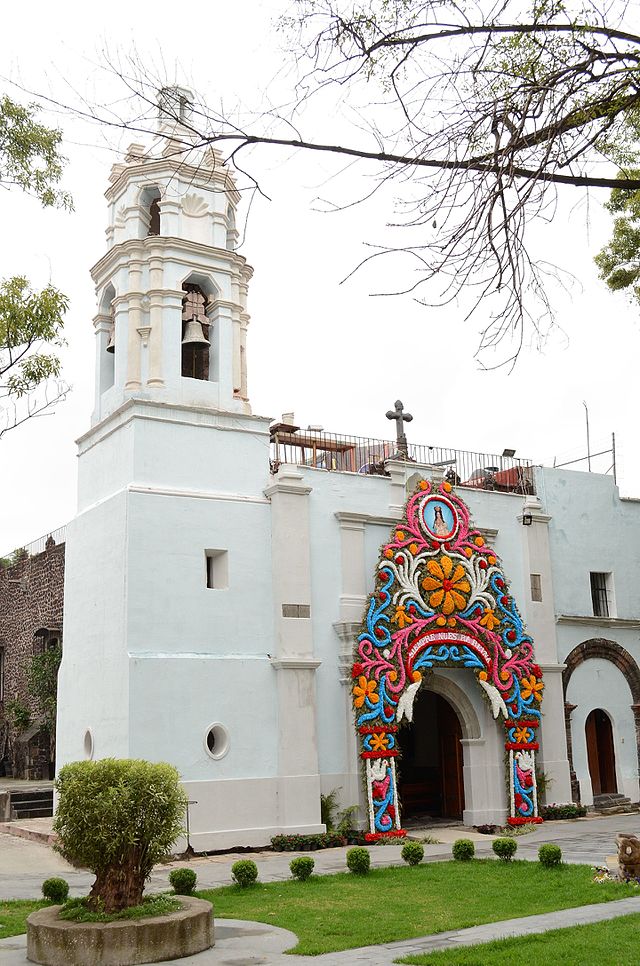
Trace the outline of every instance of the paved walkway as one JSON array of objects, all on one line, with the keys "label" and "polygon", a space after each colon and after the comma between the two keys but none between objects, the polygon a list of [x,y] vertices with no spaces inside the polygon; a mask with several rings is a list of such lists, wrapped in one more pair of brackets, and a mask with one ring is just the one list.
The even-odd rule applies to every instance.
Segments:
[{"label": "paved walkway", "polygon": [[[482,925],[414,939],[348,950],[311,957],[286,954],[286,950],[296,945],[297,939],[292,932],[265,924],[235,920],[217,920],[215,926],[216,944],[211,950],[179,960],[185,966],[300,966],[312,963],[316,966],[389,966],[400,958],[445,949],[453,949],[516,936],[530,935],[555,929],[604,921],[640,912],[640,896],[622,900]],[[26,955],[26,935],[0,940],[0,956],[3,966],[28,966]],[[164,966],[170,966],[169,961],[163,961]]]},{"label": "paved walkway", "polygon": [[[514,935],[523,935],[574,925],[600,921],[640,911],[640,896],[617,901],[485,925],[410,940],[312,957],[316,966],[349,966],[353,964],[388,966],[399,958],[433,950],[473,944]],[[216,945],[213,950],[180,960],[187,966],[293,966],[310,962],[309,958],[283,954],[298,941],[292,933],[263,924],[220,919],[216,924]],[[518,837],[518,857],[535,859],[541,842],[553,841],[561,846],[565,861],[601,865],[615,850],[615,836],[618,830],[640,834],[640,814],[549,823],[539,826],[529,834]],[[42,880],[49,875],[63,875],[70,883],[72,896],[86,894],[93,880],[92,874],[71,867],[46,845],[0,834],[0,898],[39,898]],[[189,864],[198,874],[198,888],[210,888],[231,883],[230,865],[240,857],[251,857],[258,863],[261,881],[280,881],[290,877],[289,864],[294,853],[257,852],[196,857]],[[441,861],[450,858],[451,841],[466,834],[465,829],[439,829],[429,830],[442,844],[425,845],[425,861]],[[0,941],[0,956],[3,966],[26,966],[26,936]],[[345,870],[345,848],[314,852],[317,873],[324,874]],[[371,848],[372,866],[400,864],[401,845]],[[169,871],[177,865],[188,864],[183,861],[156,867],[150,880],[150,892],[167,888]],[[491,856],[492,837],[474,833],[477,854]]]}]

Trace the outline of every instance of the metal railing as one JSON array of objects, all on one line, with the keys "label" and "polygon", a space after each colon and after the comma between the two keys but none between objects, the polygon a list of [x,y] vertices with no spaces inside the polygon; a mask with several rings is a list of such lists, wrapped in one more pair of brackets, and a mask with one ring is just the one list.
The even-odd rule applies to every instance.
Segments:
[{"label": "metal railing", "polygon": [[36,540],[15,549],[4,554],[0,554],[0,558],[6,559],[17,562],[18,557],[26,555],[31,557],[43,552],[47,549],[48,542],[52,540],[54,544],[58,545],[65,542],[66,534],[66,525],[44,535]]},{"label": "metal railing", "polygon": [[[330,433],[318,430],[303,430],[281,425],[272,428],[271,441],[271,470],[276,474],[281,463],[290,463],[330,471],[377,475],[387,475],[386,464],[389,459],[406,459],[398,450],[397,443],[392,441]],[[532,494],[535,486],[533,466],[530,461],[522,460],[510,456],[471,452],[432,446],[408,444],[408,461],[442,467],[446,479],[456,485],[496,491]]]}]

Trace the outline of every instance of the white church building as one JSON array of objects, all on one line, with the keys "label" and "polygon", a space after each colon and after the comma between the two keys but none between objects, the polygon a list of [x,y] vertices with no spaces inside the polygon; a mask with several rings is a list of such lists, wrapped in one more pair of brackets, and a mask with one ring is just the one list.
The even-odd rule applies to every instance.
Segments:
[{"label": "white church building", "polygon": [[171,762],[178,768],[190,800],[191,843],[197,851],[266,845],[273,834],[321,832],[320,795],[337,787],[343,806],[359,803],[362,822],[372,836],[401,833],[403,817],[421,813],[459,818],[471,826],[537,819],[536,767],[548,777],[547,801],[592,803],[607,795],[637,802],[640,725],[640,601],[638,596],[640,503],[622,499],[609,476],[530,467],[508,455],[492,459],[406,446],[406,441],[383,445],[296,426],[291,413],[276,423],[250,411],[247,374],[248,288],[252,270],[236,249],[235,213],[240,198],[231,175],[215,152],[183,150],[182,130],[161,117],[160,136],[150,148],[132,144],[123,164],[114,165],[108,189],[107,251],[91,271],[97,290],[95,407],[89,430],[79,439],[78,513],[67,529],[63,658],[59,679],[57,767],[82,758],[129,757]]}]

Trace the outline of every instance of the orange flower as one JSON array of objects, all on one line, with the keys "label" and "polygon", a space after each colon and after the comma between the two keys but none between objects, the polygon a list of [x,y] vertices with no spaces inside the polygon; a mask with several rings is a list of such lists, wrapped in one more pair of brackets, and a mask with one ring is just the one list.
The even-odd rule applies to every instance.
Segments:
[{"label": "orange flower", "polygon": [[402,629],[413,622],[413,618],[408,615],[404,606],[401,605],[396,608],[395,614],[392,619],[392,622],[397,624],[400,629]]},{"label": "orange flower", "polygon": [[458,563],[455,567],[451,557],[444,555],[439,560],[428,560],[427,569],[430,575],[423,579],[422,584],[423,589],[430,593],[429,604],[433,609],[441,608],[444,615],[448,616],[456,610],[463,611],[467,604],[464,594],[468,594],[471,588],[465,574],[464,568]]},{"label": "orange flower", "polygon": [[397,531],[396,534],[396,540],[400,542],[404,541],[405,539],[405,533],[402,531]]},{"label": "orange flower", "polygon": [[532,696],[540,703],[542,699],[542,692],[544,688],[544,683],[533,675],[528,678],[523,678],[521,685],[521,695],[524,701],[528,699]]},{"label": "orange flower", "polygon": [[355,707],[359,708],[363,706],[367,698],[373,703],[377,703],[380,697],[376,694],[377,682],[374,680],[368,682],[365,676],[360,676],[357,683],[353,689]]},{"label": "orange flower", "polygon": [[489,631],[493,631],[494,627],[498,626],[500,624],[500,620],[496,616],[494,612],[490,608],[484,609],[484,616],[480,619],[480,624],[488,629]]},{"label": "orange flower", "polygon": [[442,487],[445,492],[450,493],[452,489],[452,487],[450,483],[446,482],[444,482]]},{"label": "orange flower", "polygon": [[409,546],[409,551],[414,555],[419,552],[418,551],[419,547],[416,543],[411,543]]},{"label": "orange flower", "polygon": [[386,751],[389,739],[385,734],[372,734],[370,741],[370,746],[372,751]]},{"label": "orange flower", "polygon": [[515,743],[527,743],[529,740],[529,729],[525,727],[519,726],[515,732]]}]

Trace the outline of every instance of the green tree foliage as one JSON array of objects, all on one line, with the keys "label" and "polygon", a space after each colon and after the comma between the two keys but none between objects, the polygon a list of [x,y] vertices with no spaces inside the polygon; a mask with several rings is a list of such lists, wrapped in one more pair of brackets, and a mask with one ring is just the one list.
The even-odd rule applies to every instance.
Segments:
[{"label": "green tree foliage", "polygon": [[[631,297],[640,303],[640,190],[630,191],[618,189],[613,189],[610,200],[606,206],[615,216],[611,240],[598,254],[595,259],[601,277],[612,291],[627,291]],[[640,169],[633,169],[625,174],[640,179]]]},{"label": "green tree foliage", "polygon": [[50,761],[55,759],[55,745],[58,672],[62,657],[62,651],[59,645],[52,648],[48,648],[41,653],[33,656],[28,671],[28,682],[29,692],[34,701],[37,711],[41,718],[43,725],[49,736],[50,750]]},{"label": "green tree foliage", "polygon": [[[38,292],[33,290],[25,276],[16,276],[0,283],[0,436],[30,418],[50,409],[66,395],[67,387],[58,380],[61,364],[55,349],[65,345],[62,333],[64,315],[68,307],[68,299],[51,284]],[[44,207],[56,206],[72,210],[72,197],[58,186],[66,162],[60,151],[62,134],[59,130],[47,128],[36,120],[37,107],[20,105],[5,96],[0,98],[0,185],[8,188],[15,186],[36,197]]]},{"label": "green tree foliage", "polygon": [[56,206],[71,210],[73,206],[70,194],[58,187],[66,160],[60,153],[62,134],[60,130],[51,129],[35,121],[38,108],[34,105],[22,106],[4,95],[0,100],[0,183],[6,186],[17,186],[36,197],[43,206]]},{"label": "green tree foliage", "polygon": [[53,828],[58,837],[57,851],[72,864],[90,869],[96,876],[88,901],[91,908],[113,913],[141,903],[144,885],[156,863],[166,856],[183,830],[187,798],[180,785],[178,771],[172,765],[135,760],[103,759],[71,763],[62,768],[56,783],[59,800]]}]

